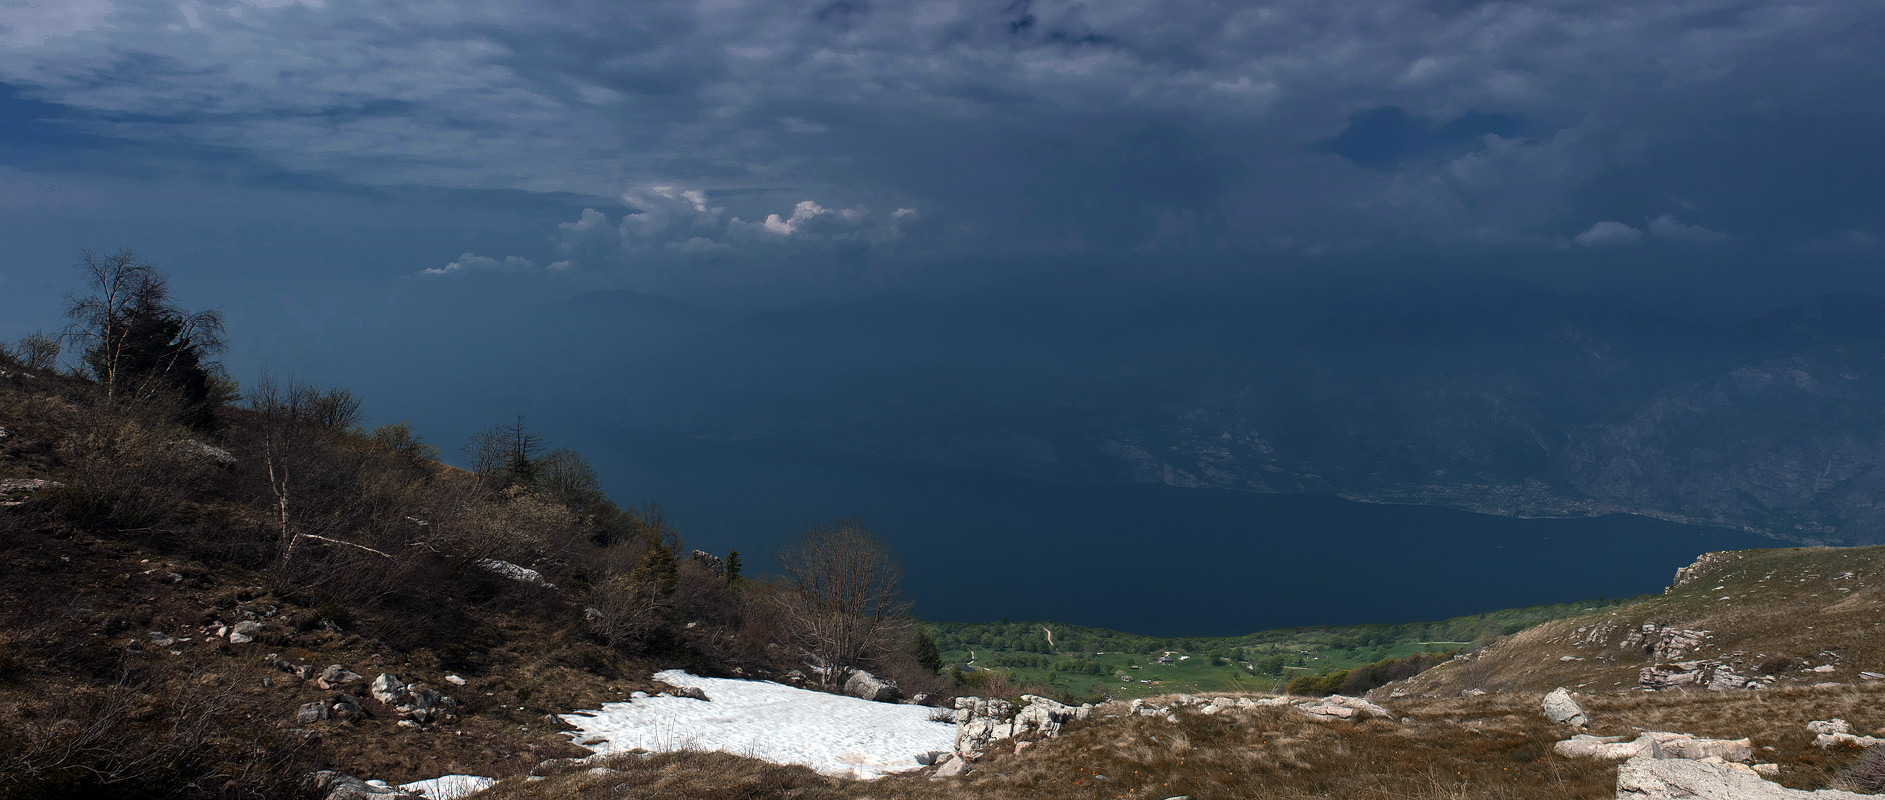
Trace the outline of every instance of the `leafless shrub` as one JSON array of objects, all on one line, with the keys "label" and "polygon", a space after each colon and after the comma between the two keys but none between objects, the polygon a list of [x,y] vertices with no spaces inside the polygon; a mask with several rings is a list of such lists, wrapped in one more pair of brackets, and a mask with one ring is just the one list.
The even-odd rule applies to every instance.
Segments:
[{"label": "leafless shrub", "polygon": [[909,623],[909,605],[901,597],[901,567],[879,538],[856,520],[844,520],[828,525],[812,527],[776,552],[787,591],[779,594],[794,643],[818,667],[823,683],[841,686],[850,673],[894,651]]},{"label": "leafless shrub", "polygon": [[305,767],[297,741],[252,727],[239,705],[238,684],[256,679],[250,675],[228,676],[158,673],[140,678],[127,671],[113,684],[99,688],[70,687],[0,713],[0,798],[60,796],[195,796],[287,794]]},{"label": "leafless shrub", "polygon": [[177,444],[190,436],[190,431],[163,421],[164,413],[148,414],[134,405],[80,408],[55,449],[66,468],[69,486],[61,494],[67,511],[78,518],[96,520],[122,528],[139,528],[159,525],[175,517],[193,491],[200,488],[211,468],[201,456]]}]

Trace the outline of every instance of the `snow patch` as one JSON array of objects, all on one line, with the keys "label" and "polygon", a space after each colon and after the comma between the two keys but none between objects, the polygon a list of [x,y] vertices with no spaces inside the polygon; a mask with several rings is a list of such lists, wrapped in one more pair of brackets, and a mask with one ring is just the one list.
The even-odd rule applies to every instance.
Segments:
[{"label": "snow patch", "polygon": [[805,690],[769,682],[698,677],[679,670],[667,670],[653,677],[674,686],[700,688],[713,700],[707,702],[677,697],[654,697],[604,705],[602,709],[562,715],[563,720],[579,729],[569,733],[577,744],[603,754],[634,751],[718,750],[784,764],[801,764],[824,774],[868,779],[919,768],[918,756],[954,749],[955,725],[930,719],[935,710],[925,706],[888,704]]},{"label": "snow patch", "polygon": [[418,794],[430,800],[457,800],[487,789],[496,784],[496,779],[486,777],[466,775],[447,775],[432,779],[418,781],[400,785],[400,789]]}]

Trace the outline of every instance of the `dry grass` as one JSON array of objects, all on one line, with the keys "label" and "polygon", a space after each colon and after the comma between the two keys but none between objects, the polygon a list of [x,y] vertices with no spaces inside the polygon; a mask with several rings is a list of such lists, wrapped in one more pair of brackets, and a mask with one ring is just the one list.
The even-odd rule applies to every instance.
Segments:
[{"label": "dry grass", "polygon": [[[1711,632],[1699,647],[1671,660],[1715,660],[1733,664],[1741,674],[1756,674],[1764,664],[1788,662],[1796,666],[1781,675],[1783,685],[1858,681],[1858,671],[1885,671],[1885,548],[1806,548],[1745,551],[1696,580],[1663,596],[1600,614],[1543,624],[1492,645],[1474,658],[1446,663],[1394,688],[1429,695],[1452,695],[1470,689],[1542,692],[1561,685],[1591,692],[1628,691],[1636,687],[1639,671],[1656,660],[1641,649],[1620,646],[1627,632],[1646,623]],[[1831,664],[1832,673],[1802,672],[1803,668]]]}]

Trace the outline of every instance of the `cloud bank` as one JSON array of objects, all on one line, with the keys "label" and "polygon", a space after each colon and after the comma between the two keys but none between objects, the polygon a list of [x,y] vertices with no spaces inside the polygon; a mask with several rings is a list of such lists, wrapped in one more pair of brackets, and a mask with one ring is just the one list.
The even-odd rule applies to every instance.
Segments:
[{"label": "cloud bank", "polygon": [[[576,272],[614,263],[673,269],[705,259],[748,259],[759,269],[786,251],[824,259],[1109,254],[1309,253],[1414,246],[1788,245],[1885,234],[1885,160],[1871,144],[1885,125],[1885,108],[1865,101],[1885,74],[1885,22],[1864,3],[1806,0],[1779,5],[1716,0],[1503,3],[1165,4],[1111,0],[922,0],[910,3],[728,2],[395,4],[351,0],[151,3],[93,0],[0,7],[0,80],[21,97],[56,109],[50,124],[159,155],[210,154],[356,186],[518,191],[579,200],[588,210],[547,235],[542,260]],[[466,256],[426,274],[512,269],[505,259]]]}]

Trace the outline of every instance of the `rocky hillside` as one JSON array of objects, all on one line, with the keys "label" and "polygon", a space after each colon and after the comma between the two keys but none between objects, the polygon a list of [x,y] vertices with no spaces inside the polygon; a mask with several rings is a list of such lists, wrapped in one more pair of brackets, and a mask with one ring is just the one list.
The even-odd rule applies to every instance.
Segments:
[{"label": "rocky hillside", "polygon": [[1885,732],[1885,675],[1876,674],[1876,589],[1885,549],[1818,549],[1709,553],[1681,572],[1666,596],[1579,619],[1547,623],[1376,693],[1375,698],[1298,698],[1245,694],[1163,696],[1072,708],[1041,697],[958,699],[954,749],[924,755],[921,767],[863,783],[722,754],[654,746],[650,750],[539,765],[533,778],[497,783],[491,798],[578,798],[624,793],[669,797],[922,798],[1003,798],[1184,797],[1617,798],[1621,800],[1846,800],[1885,790],[1885,750],[1872,750]]},{"label": "rocky hillside", "polygon": [[1474,691],[1542,692],[1557,686],[1600,692],[1687,687],[1740,692],[1816,684],[1885,685],[1885,547],[1851,549],[1809,548],[1708,553],[1680,572],[1665,595],[1605,612],[1543,623],[1408,681],[1398,692],[1427,695],[1451,695]]},{"label": "rocky hillside", "polygon": [[[563,449],[527,460],[499,458],[474,474],[430,461],[428,447],[402,424],[368,432],[354,427],[349,394],[263,382],[242,406],[216,405],[200,428],[181,424],[164,399],[113,400],[92,380],[23,366],[0,355],[0,798],[102,797],[297,797],[311,772],[326,770],[402,784],[457,774],[509,777],[552,758],[588,755],[570,741],[561,713],[643,694],[677,691],[650,676],[664,668],[765,677],[803,668],[812,650],[781,617],[809,602],[786,587],[740,577],[736,560],[686,550],[658,510],[621,509],[600,496],[577,455]],[[914,662],[894,626],[849,662],[901,680],[916,693],[937,680]],[[512,442],[534,442],[520,426]]]}]

